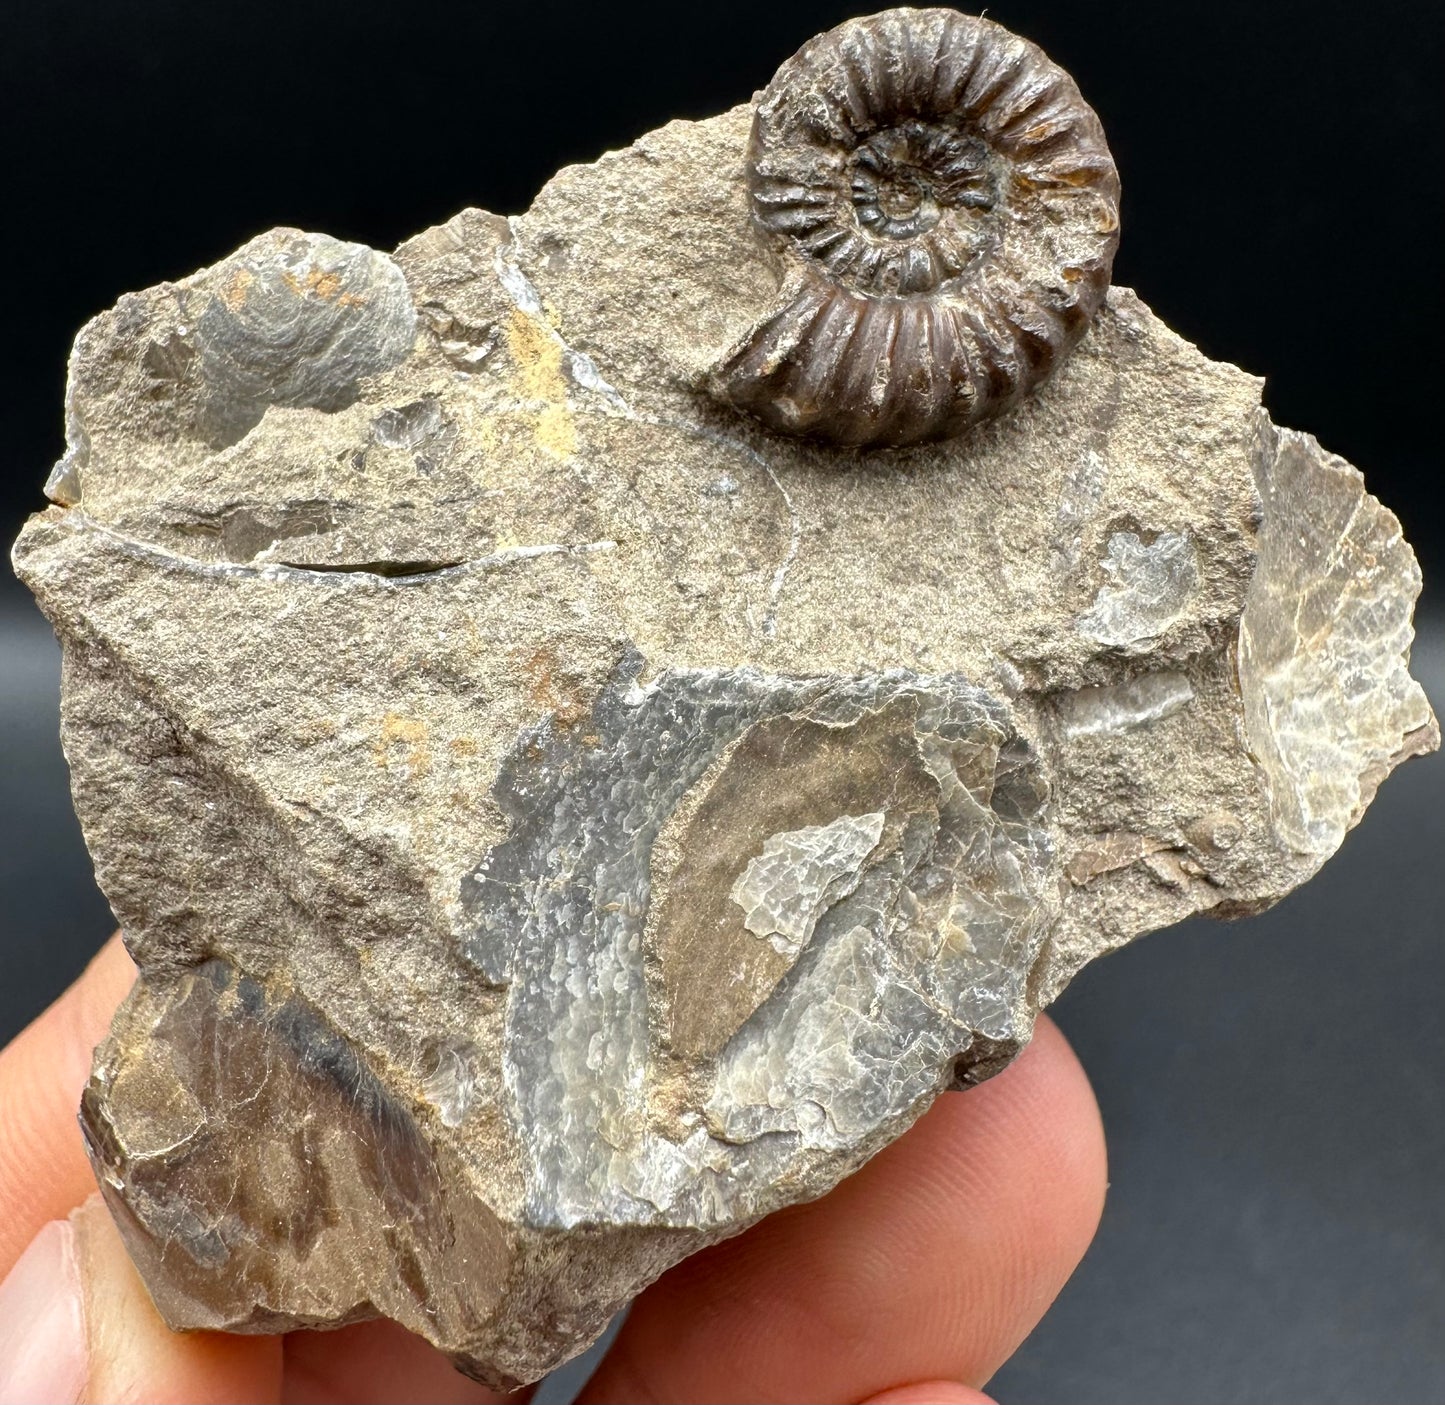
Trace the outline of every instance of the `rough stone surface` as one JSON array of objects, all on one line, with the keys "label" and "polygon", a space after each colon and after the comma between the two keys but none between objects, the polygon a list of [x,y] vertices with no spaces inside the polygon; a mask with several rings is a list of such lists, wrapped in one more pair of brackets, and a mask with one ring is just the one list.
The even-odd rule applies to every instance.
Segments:
[{"label": "rough stone surface", "polygon": [[1351,467],[1264,418],[1257,379],[1206,359],[1119,288],[1057,374],[1009,414],[943,446],[859,455],[784,439],[711,399],[704,387],[720,357],[777,302],[779,264],[749,229],[744,170],[749,110],[670,125],[595,163],[561,171],[520,219],[469,210],[387,255],[319,236],[276,230],[192,278],[125,297],[77,338],[68,393],[69,448],[14,556],[65,645],[64,738],[85,837],[143,978],[98,1054],[82,1117],[101,1183],[158,1305],[175,1326],[265,1330],[389,1315],[495,1384],[531,1380],[587,1343],[638,1288],[687,1253],[836,1182],[909,1125],[940,1091],[995,1073],[1027,1041],[1035,1015],[1094,956],[1200,911],[1231,917],[1272,904],[1322,865],[1397,761],[1438,744],[1438,729],[1407,665],[1418,570],[1396,522]]}]

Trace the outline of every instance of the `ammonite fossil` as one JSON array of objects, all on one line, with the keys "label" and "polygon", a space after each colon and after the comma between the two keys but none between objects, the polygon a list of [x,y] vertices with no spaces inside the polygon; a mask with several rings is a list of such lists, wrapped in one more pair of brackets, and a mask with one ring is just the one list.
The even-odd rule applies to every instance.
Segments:
[{"label": "ammonite fossil", "polygon": [[714,394],[781,431],[856,446],[896,446],[952,436],[1010,406],[1051,372],[1084,331],[1107,290],[1118,233],[1118,177],[1099,122],[1071,79],[1036,46],[989,21],[943,9],[899,9],[845,23],[811,41],[781,67],[758,101],[747,161],[754,222],[784,258],[783,306],[762,320],[727,356],[710,380]]}]

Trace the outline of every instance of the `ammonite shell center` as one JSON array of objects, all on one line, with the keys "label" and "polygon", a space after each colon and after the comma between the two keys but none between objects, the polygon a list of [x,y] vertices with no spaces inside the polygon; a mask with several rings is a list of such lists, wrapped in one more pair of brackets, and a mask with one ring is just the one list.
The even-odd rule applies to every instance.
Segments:
[{"label": "ammonite shell center", "polygon": [[[854,216],[861,231],[879,242],[852,272],[860,285],[878,292],[926,292],[960,273],[990,246],[987,229],[982,222],[1000,202],[1000,176],[986,144],[951,126],[910,121],[874,132],[849,156],[850,186]],[[926,241],[915,249],[888,247]]]},{"label": "ammonite shell center", "polygon": [[901,241],[932,229],[946,210],[988,212],[998,203],[998,179],[985,144],[955,128],[913,121],[874,132],[850,157],[852,198],[859,223],[876,235]]}]

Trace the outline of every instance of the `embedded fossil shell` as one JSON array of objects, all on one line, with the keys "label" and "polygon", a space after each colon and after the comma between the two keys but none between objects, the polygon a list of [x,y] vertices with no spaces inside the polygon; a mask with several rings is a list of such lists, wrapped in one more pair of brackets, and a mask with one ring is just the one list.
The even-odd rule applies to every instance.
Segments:
[{"label": "embedded fossil shell", "polygon": [[785,263],[781,305],[733,347],[711,378],[712,392],[777,430],[855,446],[897,446],[955,435],[1011,405],[1049,374],[1083,333],[1105,294],[1118,237],[1118,177],[1099,122],[1070,77],[1035,46],[990,21],[943,9],[898,9],[846,23],[810,41],[781,67],[757,103],[747,163],[754,223],[778,243]]}]

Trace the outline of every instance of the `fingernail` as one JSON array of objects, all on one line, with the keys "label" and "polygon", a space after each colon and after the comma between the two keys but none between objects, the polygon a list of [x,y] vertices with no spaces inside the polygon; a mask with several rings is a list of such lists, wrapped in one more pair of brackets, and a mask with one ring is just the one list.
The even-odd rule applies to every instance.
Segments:
[{"label": "fingernail", "polygon": [[53,1221],[43,1227],[0,1285],[0,1405],[46,1405],[50,1402],[76,1403],[85,1387],[88,1367],[82,1289],[73,1227],[66,1221]]}]

